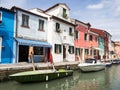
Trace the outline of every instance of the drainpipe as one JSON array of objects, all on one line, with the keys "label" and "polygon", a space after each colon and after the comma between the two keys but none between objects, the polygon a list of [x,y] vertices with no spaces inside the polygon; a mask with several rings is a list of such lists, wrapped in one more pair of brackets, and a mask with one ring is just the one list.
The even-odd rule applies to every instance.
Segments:
[{"label": "drainpipe", "polygon": [[[16,24],[15,33],[15,38],[17,38],[18,34],[18,28],[17,30],[18,26],[18,13],[17,9],[15,9],[16,11],[16,18],[15,16],[16,20]],[[18,44],[19,45],[15,40],[16,44],[16,63],[18,63],[18,56],[19,52],[18,54],[19,50]]]}]

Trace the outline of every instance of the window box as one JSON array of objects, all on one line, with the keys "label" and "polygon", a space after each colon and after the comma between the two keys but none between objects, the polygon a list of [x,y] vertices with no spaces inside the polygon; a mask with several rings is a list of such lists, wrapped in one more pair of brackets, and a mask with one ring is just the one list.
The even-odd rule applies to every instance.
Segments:
[{"label": "window box", "polygon": [[62,16],[67,19],[69,17],[67,16],[69,15],[65,14]]},{"label": "window box", "polygon": [[57,29],[56,32],[61,33],[61,29]]},{"label": "window box", "polygon": [[70,33],[71,36],[75,35],[73,34],[75,33]]}]

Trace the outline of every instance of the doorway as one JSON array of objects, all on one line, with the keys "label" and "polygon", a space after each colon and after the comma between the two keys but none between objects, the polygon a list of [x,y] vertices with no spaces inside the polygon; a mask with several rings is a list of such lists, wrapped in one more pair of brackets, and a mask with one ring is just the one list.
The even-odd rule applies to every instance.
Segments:
[{"label": "doorway", "polygon": [[2,45],[2,37],[0,37],[0,64],[2,61],[1,62],[1,57]]},{"label": "doorway", "polygon": [[27,46],[19,45],[19,58],[18,62],[28,62],[28,58],[29,50],[29,46]]},{"label": "doorway", "polygon": [[63,44],[63,60],[67,59],[66,58],[66,48]]}]

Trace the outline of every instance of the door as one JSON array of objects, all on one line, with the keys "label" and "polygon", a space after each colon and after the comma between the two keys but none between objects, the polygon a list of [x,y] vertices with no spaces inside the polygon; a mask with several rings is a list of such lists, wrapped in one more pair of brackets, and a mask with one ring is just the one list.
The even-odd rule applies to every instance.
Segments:
[{"label": "door", "polygon": [[63,59],[66,59],[66,48],[67,47],[63,46]]},{"label": "door", "polygon": [[1,57],[2,47],[2,37],[0,37],[0,64],[2,61],[1,62]]},{"label": "door", "polygon": [[29,46],[25,46],[19,45],[19,62],[28,62],[28,58],[29,50]]}]

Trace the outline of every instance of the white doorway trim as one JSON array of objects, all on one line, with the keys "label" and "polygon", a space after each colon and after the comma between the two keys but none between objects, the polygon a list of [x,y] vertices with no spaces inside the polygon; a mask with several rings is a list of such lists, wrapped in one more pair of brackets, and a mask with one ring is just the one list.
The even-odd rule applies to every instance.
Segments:
[{"label": "white doorway trim", "polygon": [[1,59],[2,47],[2,37],[0,37],[0,64],[2,62]]}]

